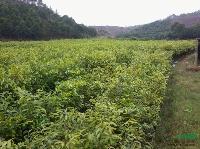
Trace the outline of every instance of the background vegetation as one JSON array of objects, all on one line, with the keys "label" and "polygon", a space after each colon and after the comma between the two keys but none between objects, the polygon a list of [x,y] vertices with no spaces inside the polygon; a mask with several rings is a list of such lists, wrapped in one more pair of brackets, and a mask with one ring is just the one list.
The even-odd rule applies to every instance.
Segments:
[{"label": "background vegetation", "polygon": [[32,40],[38,39],[73,38],[94,37],[98,33],[92,28],[87,27],[83,25],[77,24],[73,19],[66,16],[60,16],[52,10],[42,3],[42,0],[1,0],[0,3],[0,39],[34,39]]},{"label": "background vegetation", "polygon": [[176,22],[172,24],[171,23],[169,20],[165,20],[163,21],[158,21],[145,25],[144,25],[133,30],[122,34],[120,34],[116,37],[120,38],[124,38],[141,39],[194,39],[200,37],[200,25],[198,24],[195,25],[190,27],[187,27],[183,24]]}]

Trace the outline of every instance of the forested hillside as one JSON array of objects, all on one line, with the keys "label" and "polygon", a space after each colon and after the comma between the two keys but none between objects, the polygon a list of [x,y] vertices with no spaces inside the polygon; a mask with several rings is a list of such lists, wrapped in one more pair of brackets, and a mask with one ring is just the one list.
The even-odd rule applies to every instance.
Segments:
[{"label": "forested hillside", "polygon": [[[195,38],[200,37],[200,11],[196,11],[196,12],[186,14],[178,15],[180,16],[174,15],[174,14],[162,20],[158,20],[148,24],[133,26],[128,27],[110,26],[93,26],[96,30],[99,36],[114,37],[122,38],[143,39],[191,39]],[[135,18],[131,18],[129,19],[133,19]]]},{"label": "forested hillside", "polygon": [[99,36],[108,37],[115,37],[121,34],[127,33],[138,27],[138,26],[123,27],[115,26],[90,26],[94,28],[95,28]]},{"label": "forested hillside", "polygon": [[139,38],[162,39],[167,38],[170,32],[171,25],[170,21],[166,20],[162,21],[156,21],[149,24],[143,25],[137,28],[130,31],[131,32],[126,32],[122,34],[120,34],[116,37],[131,38]]},{"label": "forested hillside", "polygon": [[96,36],[96,31],[92,28],[87,27],[83,25],[78,24],[71,18],[67,16],[61,16],[48,7],[40,0],[1,0],[0,3],[0,39],[41,39],[64,38],[76,38],[91,37]]},{"label": "forested hillside", "polygon": [[196,11],[196,12],[186,14],[178,15],[180,16],[172,15],[170,16],[165,19],[156,21],[148,24],[142,25],[134,29],[129,32],[126,32],[122,34],[119,34],[118,37],[134,38],[138,38],[157,39],[190,39],[200,37],[200,11]]}]

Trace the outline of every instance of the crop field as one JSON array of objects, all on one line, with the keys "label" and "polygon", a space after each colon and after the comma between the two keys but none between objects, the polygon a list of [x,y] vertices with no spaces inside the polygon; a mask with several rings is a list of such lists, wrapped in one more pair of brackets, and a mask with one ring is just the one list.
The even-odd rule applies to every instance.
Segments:
[{"label": "crop field", "polygon": [[121,149],[144,148],[152,148],[155,135],[155,131],[160,119],[159,115],[160,109],[166,94],[167,83],[170,76],[172,64],[172,58],[178,55],[185,53],[195,48],[194,41],[145,41],[123,40],[101,39],[84,39],[80,40],[64,40],[20,42],[0,42],[0,144],[0,148],[20,148],[43,149],[49,148],[54,149],[98,149],[117,148]]}]

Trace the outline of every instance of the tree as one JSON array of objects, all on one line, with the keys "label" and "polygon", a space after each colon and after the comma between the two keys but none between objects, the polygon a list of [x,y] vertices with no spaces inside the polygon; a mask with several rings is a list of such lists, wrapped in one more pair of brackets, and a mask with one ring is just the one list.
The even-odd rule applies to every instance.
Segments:
[{"label": "tree", "polygon": [[187,32],[184,24],[181,24],[177,22],[175,23],[171,26],[171,32],[169,36],[171,37],[169,38],[173,38],[182,39],[187,38],[186,35],[187,35],[186,32]]}]

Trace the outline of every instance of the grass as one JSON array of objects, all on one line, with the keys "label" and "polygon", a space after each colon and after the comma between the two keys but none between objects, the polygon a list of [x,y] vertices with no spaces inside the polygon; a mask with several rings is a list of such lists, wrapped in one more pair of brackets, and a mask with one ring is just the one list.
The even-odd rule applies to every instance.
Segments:
[{"label": "grass", "polygon": [[168,87],[168,91],[166,99],[162,107],[161,114],[161,122],[156,132],[156,137],[155,148],[158,149],[199,149],[200,147],[200,89],[200,72],[195,72],[187,71],[186,69],[188,65],[192,64],[194,59],[194,54],[184,58],[179,61],[176,66]]}]

